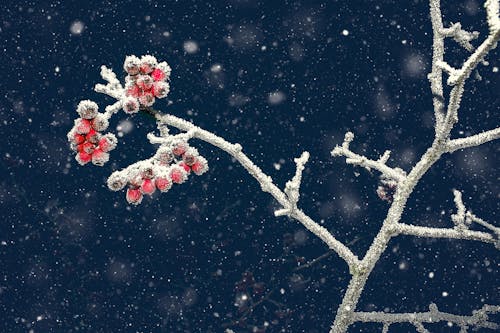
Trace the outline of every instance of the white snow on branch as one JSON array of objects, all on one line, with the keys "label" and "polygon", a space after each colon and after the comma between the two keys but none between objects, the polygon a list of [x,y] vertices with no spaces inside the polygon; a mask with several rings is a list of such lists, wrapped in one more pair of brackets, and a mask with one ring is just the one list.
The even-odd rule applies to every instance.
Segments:
[{"label": "white snow on branch", "polygon": [[478,146],[493,140],[500,138],[500,127],[487,131],[474,135],[468,137],[449,140],[446,146],[446,151],[450,153],[460,149],[468,148]]},{"label": "white snow on branch", "polygon": [[357,165],[364,168],[368,170],[375,169],[382,173],[385,177],[389,179],[393,179],[399,182],[403,181],[406,176],[405,172],[399,168],[392,168],[386,165],[386,163],[390,156],[390,150],[385,151],[383,155],[377,160],[371,160],[364,156],[355,153],[351,151],[349,147],[354,138],[354,134],[351,132],[346,132],[344,140],[342,146],[336,146],[331,152],[331,156],[345,156],[347,164]]}]

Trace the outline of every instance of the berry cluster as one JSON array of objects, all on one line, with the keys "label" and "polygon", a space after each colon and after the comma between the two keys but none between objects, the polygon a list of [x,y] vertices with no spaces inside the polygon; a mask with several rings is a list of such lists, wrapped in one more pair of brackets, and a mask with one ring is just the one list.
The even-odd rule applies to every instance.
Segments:
[{"label": "berry cluster", "polygon": [[173,184],[181,184],[187,180],[189,174],[192,172],[199,176],[208,170],[207,160],[194,148],[190,147],[184,140],[170,145],[162,145],[153,157],[147,160],[138,162],[120,171],[116,171],[108,178],[107,183],[109,188],[114,191],[119,191],[128,185],[126,196],[127,201],[131,204],[137,205],[141,203],[144,195],[152,195],[157,189],[161,192],[167,192]]},{"label": "berry cluster", "polygon": [[163,98],[168,95],[170,88],[168,81],[172,70],[166,62],[158,63],[156,57],[149,55],[145,55],[140,58],[133,56],[127,56],[124,63],[124,69],[128,74],[125,79],[125,97],[122,101],[122,105],[125,112],[130,114],[138,112],[141,107],[148,107],[153,105],[156,98]]},{"label": "berry cluster", "polygon": [[104,135],[100,133],[108,128],[109,123],[106,114],[99,113],[97,104],[89,100],[83,100],[78,104],[77,111],[80,117],[75,120],[73,128],[69,132],[67,136],[71,149],[77,153],[75,158],[80,165],[84,165],[91,162],[95,165],[102,166],[109,160],[109,154],[108,152],[116,148],[117,140],[114,134],[108,133]]}]

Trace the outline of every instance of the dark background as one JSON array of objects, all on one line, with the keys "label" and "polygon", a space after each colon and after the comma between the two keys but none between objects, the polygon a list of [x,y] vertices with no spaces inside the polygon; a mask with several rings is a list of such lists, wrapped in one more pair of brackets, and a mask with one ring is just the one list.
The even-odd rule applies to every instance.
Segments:
[{"label": "dark background", "polygon": [[[389,206],[376,196],[378,173],[355,169],[328,153],[349,129],[357,135],[352,149],[375,159],[387,149],[394,151],[389,164],[409,170],[433,140],[433,106],[426,74],[430,71],[432,34],[427,1],[229,1],[115,1],[6,1],[0,11],[1,80],[0,123],[2,141],[0,153],[0,332],[223,332],[227,326],[238,332],[327,332],[349,281],[346,266],[334,253],[303,270],[296,267],[328,252],[327,247],[295,221],[272,216],[277,204],[231,157],[199,141],[192,142],[209,161],[211,171],[163,194],[146,199],[138,207],[127,206],[123,192],[110,192],[104,182],[111,172],[155,153],[144,135],[156,128],[150,119],[138,115],[128,118],[122,111],[111,120],[110,131],[132,124],[103,168],[77,165],[65,139],[71,127],[80,99],[93,99],[103,108],[114,101],[93,91],[102,63],[113,68],[121,78],[124,56],[150,54],[169,62],[173,70],[170,95],[154,107],[189,120],[233,142],[240,142],[248,156],[282,187],[294,172],[293,158],[308,150],[312,155],[304,173],[300,207],[362,257],[379,228]],[[374,270],[359,302],[359,310],[426,311],[432,301],[442,310],[465,315],[485,304],[498,304],[498,252],[493,246],[471,242],[398,237],[393,240]],[[479,216],[495,224],[498,198],[497,143],[445,155],[423,178],[410,199],[403,220],[415,224],[450,228],[453,209],[452,188],[463,190],[465,205]],[[494,51],[468,82],[454,136],[468,135],[497,127],[500,90],[498,51]],[[481,0],[442,1],[445,23],[461,21],[464,28],[481,32],[477,46],[488,32]],[[457,68],[468,54],[448,39],[446,59]],[[456,332],[460,329],[443,324],[427,326],[432,332]],[[355,325],[351,332],[378,332],[377,325]],[[412,326],[394,325],[389,332],[415,332]],[[185,46],[197,45],[197,52],[186,52]]]}]

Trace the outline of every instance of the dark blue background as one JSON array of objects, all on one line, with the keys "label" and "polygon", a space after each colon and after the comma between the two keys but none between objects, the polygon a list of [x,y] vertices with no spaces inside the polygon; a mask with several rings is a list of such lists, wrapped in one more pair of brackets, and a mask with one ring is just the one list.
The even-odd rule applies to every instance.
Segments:
[{"label": "dark blue background", "polygon": [[[0,199],[0,332],[223,332],[226,326],[237,332],[253,332],[267,323],[267,332],[327,332],[349,280],[345,264],[334,253],[306,269],[296,270],[298,266],[328,252],[327,247],[293,220],[272,217],[277,203],[238,165],[225,154],[201,142],[192,142],[209,160],[211,171],[133,208],[128,206],[122,193],[109,192],[104,182],[111,172],[155,153],[144,136],[156,127],[147,117],[132,116],[133,130],[124,136],[105,167],[78,166],[65,140],[80,99],[93,99],[103,108],[113,101],[92,91],[95,83],[100,83],[99,68],[104,63],[120,74],[124,56],[150,54],[169,62],[173,70],[170,96],[154,105],[161,110],[180,116],[243,146],[246,154],[282,187],[294,172],[293,158],[308,150],[312,155],[304,174],[300,207],[362,257],[381,224],[388,207],[375,193],[379,174],[351,168],[328,153],[349,129],[357,135],[352,148],[375,159],[386,149],[394,150],[389,164],[409,170],[433,140],[433,112],[427,74],[430,70],[432,35],[427,1],[269,1],[233,0],[208,3],[204,1],[60,1],[4,2],[0,11],[0,35],[2,74],[0,81],[1,174]],[[485,304],[498,304],[498,253],[493,246],[469,242],[397,237],[372,273],[359,305],[360,310],[425,311],[432,301],[442,310],[466,315]],[[403,221],[448,228],[453,211],[452,188],[463,189],[465,205],[478,215],[495,224],[498,198],[497,143],[444,156],[423,178],[410,199]],[[497,127],[500,92],[498,50],[489,56],[490,66],[478,66],[482,80],[471,78],[467,85],[454,137]],[[443,1],[444,21],[481,31],[480,41],[487,33],[481,1]],[[468,54],[447,39],[447,60],[457,67]],[[247,306],[265,299],[249,313],[235,305],[243,293],[250,297]],[[354,325],[352,332],[379,332],[377,325]],[[196,54],[185,53],[182,45],[191,39],[200,47]],[[459,332],[443,323],[428,326],[434,332]],[[286,99],[278,104],[269,103],[269,93],[280,91]],[[122,112],[111,120],[111,131],[127,117]],[[81,35],[69,31],[77,20],[85,24]],[[395,325],[390,332],[414,332],[411,326]],[[217,63],[223,68],[218,74],[210,69]],[[256,283],[241,283],[251,275]],[[233,324],[244,315],[242,325]]]}]

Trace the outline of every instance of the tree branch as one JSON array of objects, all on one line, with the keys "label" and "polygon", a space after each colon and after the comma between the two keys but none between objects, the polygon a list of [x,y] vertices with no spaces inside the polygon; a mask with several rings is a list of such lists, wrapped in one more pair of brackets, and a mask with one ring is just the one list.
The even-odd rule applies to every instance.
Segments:
[{"label": "tree branch", "polygon": [[478,146],[483,144],[500,138],[500,127],[487,131],[474,135],[468,137],[449,140],[446,146],[446,152],[451,153],[457,150],[467,148]]},{"label": "tree branch", "polygon": [[385,325],[389,325],[395,323],[411,323],[416,327],[418,332],[426,332],[425,328],[423,328],[423,323],[437,323],[443,321],[453,323],[461,327],[467,327],[495,329],[500,328],[500,325],[494,322],[490,321],[488,315],[498,313],[500,312],[500,306],[485,305],[480,309],[472,312],[472,315],[468,316],[464,316],[447,313],[439,311],[436,305],[432,303],[430,304],[428,312],[416,313],[396,313],[374,312],[355,312],[353,315],[354,322],[369,322],[382,323]]},{"label": "tree branch", "polygon": [[386,163],[390,155],[390,151],[385,151],[383,155],[377,161],[369,159],[364,156],[356,154],[349,149],[350,144],[354,138],[354,134],[351,132],[346,132],[344,140],[342,146],[336,146],[331,152],[332,156],[346,156],[346,163],[349,164],[358,165],[368,170],[375,169],[379,171],[386,177],[390,179],[393,179],[399,182],[403,181],[405,178],[405,172],[401,169],[388,167]]}]

